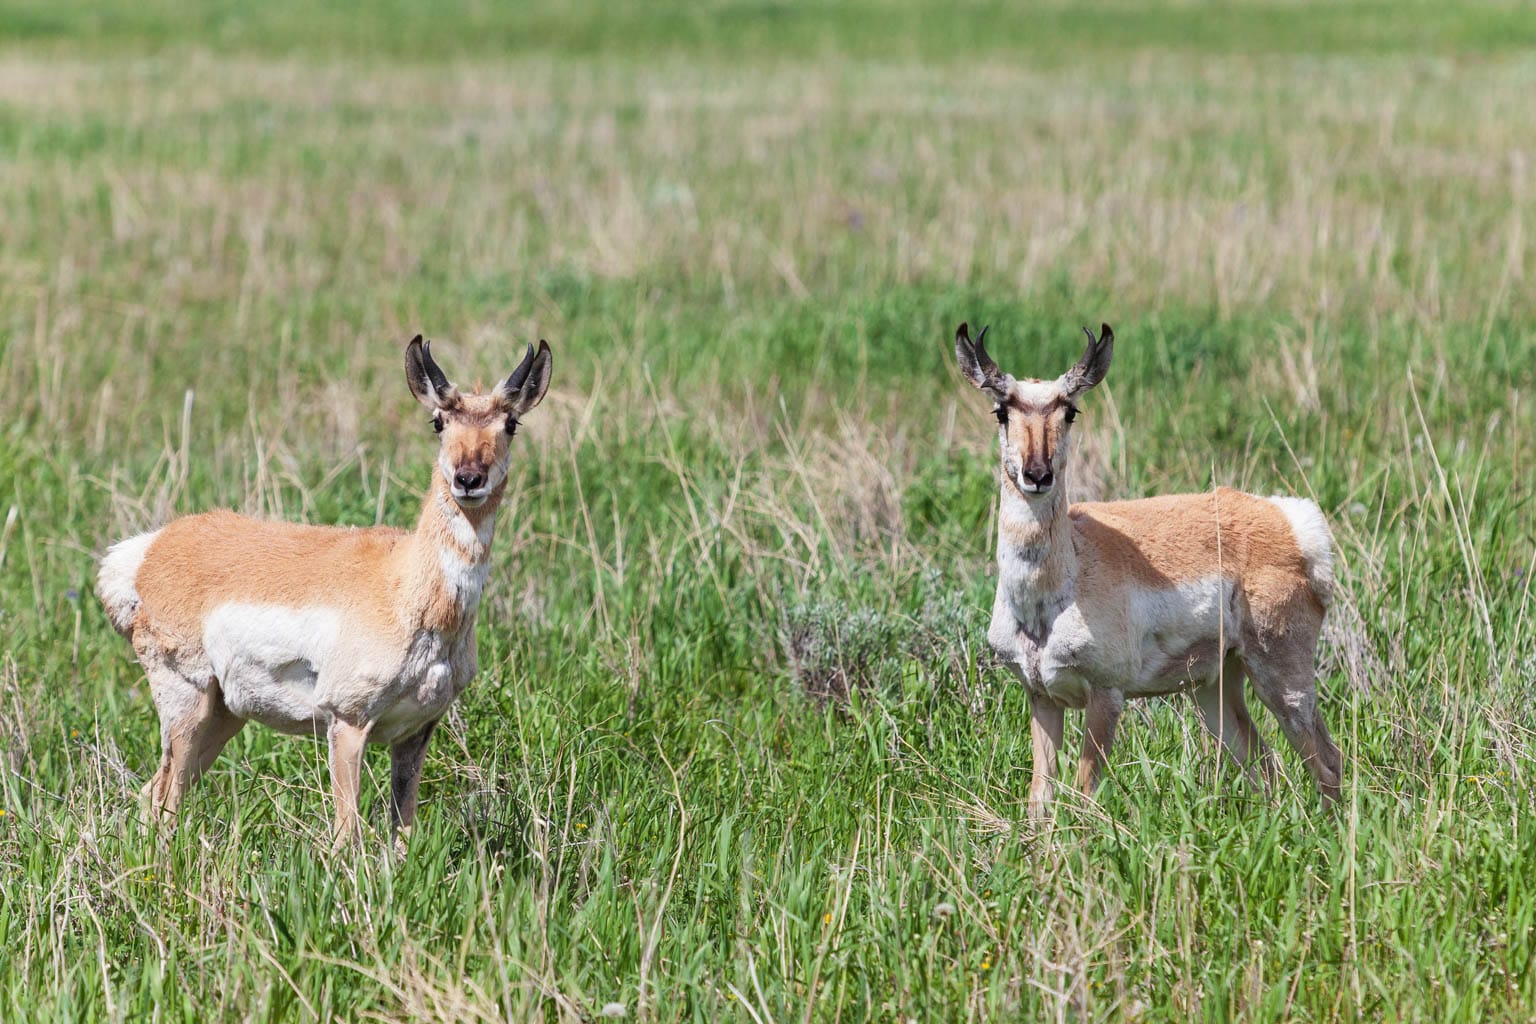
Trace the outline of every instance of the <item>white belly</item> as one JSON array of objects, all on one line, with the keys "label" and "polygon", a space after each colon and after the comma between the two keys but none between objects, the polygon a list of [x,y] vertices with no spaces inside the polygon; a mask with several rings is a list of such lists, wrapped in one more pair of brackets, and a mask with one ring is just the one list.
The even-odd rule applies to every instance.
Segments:
[{"label": "white belly", "polygon": [[340,635],[340,612],[334,609],[295,609],[268,605],[226,604],[214,610],[205,621],[203,643],[227,706],[235,714],[285,732],[323,731],[330,717],[319,710],[318,682],[333,657]]},{"label": "white belly", "polygon": [[402,651],[352,634],[344,640],[340,609],[298,609],[268,605],[230,604],[217,608],[205,621],[203,643],[230,712],[287,733],[324,733],[335,713],[372,724],[369,742],[388,744],[413,734],[445,713],[475,670],[472,626],[460,637],[421,632]]},{"label": "white belly", "polygon": [[1238,631],[1232,606],[1232,582],[1212,577],[1183,583],[1166,590],[1133,592],[1128,611],[1136,648],[1135,667],[1126,684],[1126,694],[1133,696],[1174,692],[1192,683],[1201,684],[1216,679],[1224,651],[1236,645]]},{"label": "white belly", "polygon": [[1042,628],[1045,634],[1038,642],[1020,627],[1015,613],[1000,592],[988,638],[1030,690],[1066,707],[1084,707],[1091,689],[1118,690],[1130,697],[1166,694],[1216,678],[1224,651],[1236,646],[1237,632],[1230,582],[1212,577],[1158,590],[1132,590],[1125,603],[1111,610],[1099,607],[1091,617],[1075,601],[1067,604]]}]

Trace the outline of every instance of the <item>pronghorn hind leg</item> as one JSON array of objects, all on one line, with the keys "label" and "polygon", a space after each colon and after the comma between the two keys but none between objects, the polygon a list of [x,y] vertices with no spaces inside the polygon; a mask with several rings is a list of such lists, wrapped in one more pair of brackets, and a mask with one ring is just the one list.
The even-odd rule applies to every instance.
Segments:
[{"label": "pronghorn hind leg", "polygon": [[1308,732],[1308,746],[1317,753],[1310,763],[1318,766],[1313,773],[1324,796],[1330,802],[1337,802],[1342,794],[1343,757],[1341,751],[1333,739],[1322,716],[1321,709],[1314,704],[1312,725]]},{"label": "pronghorn hind leg", "polygon": [[210,682],[204,693],[204,713],[198,721],[182,769],[186,785],[195,782],[210,768],[228,743],[243,727],[246,721],[230,711],[223,699],[220,683],[215,679]]},{"label": "pronghorn hind leg", "polygon": [[1029,802],[1029,814],[1032,819],[1042,819],[1048,816],[1054,793],[1054,785],[1058,772],[1058,755],[1062,745],[1064,726],[1064,708],[1042,696],[1030,695],[1030,701],[1033,760]]},{"label": "pronghorn hind leg", "polygon": [[164,811],[172,774],[171,741],[167,737],[167,730],[162,728],[162,753],[158,767],[140,791],[139,798],[141,813],[145,819],[152,822],[159,820]]},{"label": "pronghorn hind leg", "polygon": [[1314,689],[1299,706],[1287,706],[1278,710],[1272,707],[1289,742],[1302,758],[1305,765],[1314,778],[1325,800],[1331,803],[1340,799],[1342,783],[1342,754],[1324,723]]},{"label": "pronghorn hind leg", "polygon": [[156,666],[149,674],[152,691],[162,722],[162,757],[157,771],[141,792],[141,802],[150,818],[174,818],[187,790],[212,764],[227,743],[243,726],[244,720],[234,715],[226,706],[217,680],[210,680],[206,688],[200,689],[182,676],[163,666]]},{"label": "pronghorn hind leg", "polygon": [[162,804],[164,813],[174,816],[188,788],[210,767],[229,740],[243,728],[244,720],[234,715],[224,704],[218,684],[215,680],[204,690],[196,714],[172,726],[173,739],[168,753],[169,763]]},{"label": "pronghorn hind leg", "polygon": [[1330,735],[1320,712],[1314,669],[1317,641],[1323,618],[1319,612],[1313,619],[1281,636],[1262,638],[1267,642],[1247,644],[1244,661],[1253,680],[1256,693],[1278,720],[1287,739],[1303,760],[1325,799],[1331,802],[1340,798],[1342,777],[1342,754]]},{"label": "pronghorn hind leg", "polygon": [[1285,707],[1274,711],[1289,742],[1302,758],[1305,765],[1314,778],[1325,800],[1331,803],[1338,800],[1341,794],[1342,776],[1342,755],[1323,721],[1314,693],[1306,703],[1299,707]]},{"label": "pronghorn hind leg", "polygon": [[1264,742],[1252,720],[1244,699],[1243,684],[1246,671],[1240,657],[1233,652],[1225,658],[1221,679],[1192,690],[1203,724],[1225,753],[1244,773],[1250,783],[1260,788],[1267,788],[1273,778],[1275,767],[1273,754]]},{"label": "pronghorn hind leg", "polygon": [[1124,696],[1119,690],[1103,690],[1090,688],[1085,719],[1085,731],[1083,749],[1079,760],[1078,789],[1085,796],[1092,796],[1096,791],[1102,776],[1103,769],[1113,745],[1118,724],[1124,705]]},{"label": "pronghorn hind leg", "polygon": [[199,714],[202,694],[194,684],[163,664],[158,649],[139,649],[161,726],[161,756],[158,768],[141,791],[140,799],[146,817],[155,822],[163,816],[173,816],[180,794],[174,792],[175,755],[187,723],[194,722]]}]

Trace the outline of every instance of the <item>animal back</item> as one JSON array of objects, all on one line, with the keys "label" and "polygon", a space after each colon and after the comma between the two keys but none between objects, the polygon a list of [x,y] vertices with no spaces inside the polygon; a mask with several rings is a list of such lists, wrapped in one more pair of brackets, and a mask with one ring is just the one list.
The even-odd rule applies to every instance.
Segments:
[{"label": "animal back", "polygon": [[349,616],[387,615],[393,552],[408,533],[390,528],[353,528],[323,527],[259,520],[223,510],[179,518],[162,529],[146,552],[135,582],[143,613],[160,628],[198,634],[205,617],[219,606],[235,603],[297,609],[321,607],[345,609]]}]

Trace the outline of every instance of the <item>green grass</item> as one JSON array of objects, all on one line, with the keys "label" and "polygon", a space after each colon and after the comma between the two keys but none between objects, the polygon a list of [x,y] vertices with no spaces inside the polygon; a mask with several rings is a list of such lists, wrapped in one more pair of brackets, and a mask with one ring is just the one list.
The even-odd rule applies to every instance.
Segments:
[{"label": "green grass", "polygon": [[1189,0],[1173,4],[1140,4],[1126,0],[1014,3],[980,0],[938,5],[928,0],[700,0],[497,4],[479,0],[460,0],[428,5],[403,0],[315,5],[289,0],[253,5],[226,0],[194,4],[173,0],[110,5],[70,0],[4,0],[4,35],[23,44],[116,49],[126,44],[159,52],[190,44],[225,52],[386,54],[410,60],[472,55],[542,54],[621,57],[660,52],[716,58],[727,56],[940,61],[1031,59],[1056,64],[1073,57],[1112,58],[1145,50],[1173,50],[1191,54],[1504,53],[1536,46],[1536,17],[1514,0],[1328,3],[1321,0]]},{"label": "green grass", "polygon": [[[1532,444],[1534,15],[1516,4],[934,5],[898,0],[888,5],[229,5],[0,3],[0,513],[14,508],[0,550],[0,1020],[582,1020],[615,1001],[643,1020],[1530,1020],[1536,1010]],[[401,380],[400,349],[418,329],[461,380],[504,375],[527,340],[547,336],[557,353],[552,395],[525,425],[479,628],[481,674],[432,744],[410,859],[329,855],[323,748],[248,728],[193,794],[174,835],[143,830],[134,797],[158,758],[158,730],[144,679],[91,593],[95,557],[112,539],[217,504],[313,523],[409,523],[430,470],[433,436]],[[1348,758],[1344,806],[1324,810],[1293,753],[1272,795],[1224,774],[1186,699],[1152,702],[1128,715],[1097,801],[1066,800],[1052,829],[1027,825],[1028,702],[985,653],[995,488],[990,413],[953,371],[949,341],[959,320],[994,325],[988,345],[1012,373],[1056,374],[1079,354],[1080,323],[1113,322],[1117,362],[1081,420],[1079,496],[1136,496],[1224,484],[1317,497],[1339,540],[1342,586],[1319,664],[1326,717]],[[375,752],[364,786],[370,824],[383,828],[384,759]],[[805,690],[850,676],[861,683],[849,702],[822,704]]]}]

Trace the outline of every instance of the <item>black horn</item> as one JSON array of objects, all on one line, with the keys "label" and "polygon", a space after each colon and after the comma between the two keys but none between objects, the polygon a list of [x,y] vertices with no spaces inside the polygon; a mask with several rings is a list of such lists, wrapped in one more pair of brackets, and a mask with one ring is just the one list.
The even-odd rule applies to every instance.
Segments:
[{"label": "black horn", "polygon": [[499,388],[502,405],[514,420],[539,404],[548,388],[552,367],[552,354],[547,342],[541,339],[536,350],[530,345],[521,363]]},{"label": "black horn", "polygon": [[455,389],[431,355],[429,343],[419,333],[407,346],[405,354],[405,369],[409,388],[419,401],[431,408],[443,408],[452,404],[457,396]]},{"label": "black horn", "polygon": [[970,337],[967,323],[962,323],[957,330],[955,343],[957,360],[963,373],[977,388],[990,393],[1000,401],[1006,398],[1009,386],[1008,380],[985,350],[984,341],[989,328],[984,326],[980,335],[973,343]]},{"label": "black horn", "polygon": [[1100,383],[1106,375],[1112,359],[1114,336],[1110,324],[1104,323],[1096,340],[1090,328],[1084,326],[1089,342],[1081,358],[1066,375],[1066,381],[1069,392],[1075,394],[1093,387]]},{"label": "black horn", "polygon": [[526,382],[533,364],[535,356],[534,346],[530,343],[527,347],[526,353],[520,364],[507,379],[503,389],[508,396],[512,396],[521,389]]}]

